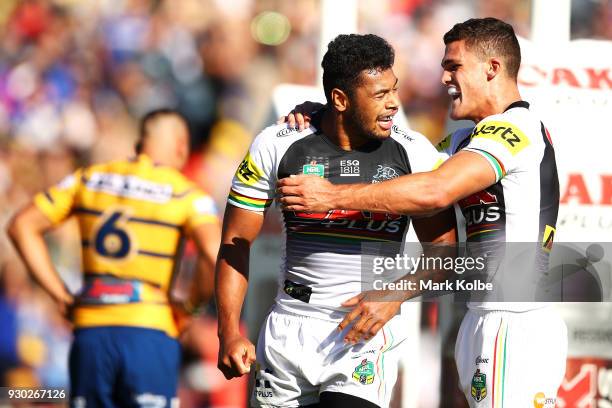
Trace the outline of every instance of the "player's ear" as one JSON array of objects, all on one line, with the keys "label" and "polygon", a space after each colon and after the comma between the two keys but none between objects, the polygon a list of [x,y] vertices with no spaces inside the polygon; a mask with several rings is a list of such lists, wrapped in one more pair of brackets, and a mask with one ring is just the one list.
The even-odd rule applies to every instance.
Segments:
[{"label": "player's ear", "polygon": [[487,73],[487,80],[491,80],[497,76],[500,72],[502,67],[501,60],[495,57],[489,60],[488,68]]},{"label": "player's ear", "polygon": [[334,109],[340,112],[343,112],[347,110],[349,102],[348,95],[342,90],[338,88],[334,88],[331,92],[331,104]]}]

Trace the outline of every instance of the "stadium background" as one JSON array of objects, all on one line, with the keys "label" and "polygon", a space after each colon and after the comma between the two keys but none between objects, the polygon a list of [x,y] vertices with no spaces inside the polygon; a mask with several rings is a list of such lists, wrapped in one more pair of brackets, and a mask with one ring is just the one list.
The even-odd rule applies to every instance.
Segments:
[{"label": "stadium background", "polygon": [[[317,85],[321,20],[319,0],[1,0],[0,5],[0,227],[4,227],[14,210],[27,202],[34,193],[54,183],[79,166],[131,155],[139,117],[156,107],[169,106],[179,109],[190,121],[193,151],[186,173],[214,196],[220,208],[224,207],[231,176],[256,132],[276,119],[272,98],[274,88],[282,83],[312,86]],[[439,84],[443,34],[455,23],[471,17],[494,16],[511,23],[521,37],[530,38],[531,0],[358,0],[358,31],[382,35],[397,49],[395,71],[400,80],[402,106],[411,127],[436,141],[445,135],[448,101],[445,89]],[[66,361],[71,330],[57,313],[50,300],[31,282],[1,228],[0,237],[0,386],[42,386],[67,387]],[[246,405],[246,381],[235,380],[228,385],[216,368],[214,311],[209,310],[208,317],[202,318],[185,339],[188,345],[181,387],[182,407]],[[404,380],[404,393],[396,398],[406,407],[451,406],[450,391],[442,393],[439,387],[453,387],[440,381],[451,368],[444,366],[441,327],[455,322],[450,311],[426,304],[419,313],[420,345],[418,371],[425,380],[416,385]],[[572,372],[585,394],[565,406],[612,407],[612,333],[609,310],[605,304],[589,315],[602,323],[600,334],[584,334],[600,340],[602,350]],[[276,271],[280,225],[273,216],[268,219],[264,232],[267,238],[258,242],[253,282],[245,319],[253,335],[253,328],[274,295],[273,284]],[[612,39],[612,0],[572,0],[571,5],[571,38]],[[47,237],[55,264],[72,291],[80,285],[79,239],[75,224],[68,223]],[[405,392],[418,389],[418,403],[412,402]],[[189,250],[184,268],[186,277],[194,254]],[[609,129],[598,148],[609,149]]]}]

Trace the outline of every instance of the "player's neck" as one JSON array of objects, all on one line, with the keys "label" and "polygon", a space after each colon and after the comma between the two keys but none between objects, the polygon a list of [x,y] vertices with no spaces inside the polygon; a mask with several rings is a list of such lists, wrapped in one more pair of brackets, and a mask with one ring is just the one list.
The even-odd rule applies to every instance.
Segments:
[{"label": "player's neck", "polygon": [[522,100],[518,87],[514,84],[508,84],[508,85],[494,88],[486,99],[486,101],[481,104],[482,108],[477,116],[472,119],[476,123],[477,123],[489,116],[503,113],[512,103]]},{"label": "player's neck", "polygon": [[322,118],[321,127],[325,135],[336,145],[343,150],[347,151],[351,151],[363,145],[369,141],[363,137],[355,136],[356,132],[351,130],[344,116],[332,110],[326,110]]},{"label": "player's neck", "polygon": [[161,152],[155,149],[144,149],[143,154],[147,156],[155,165],[160,166],[171,167],[180,170],[180,168],[176,162],[176,161],[171,159],[165,152]]}]

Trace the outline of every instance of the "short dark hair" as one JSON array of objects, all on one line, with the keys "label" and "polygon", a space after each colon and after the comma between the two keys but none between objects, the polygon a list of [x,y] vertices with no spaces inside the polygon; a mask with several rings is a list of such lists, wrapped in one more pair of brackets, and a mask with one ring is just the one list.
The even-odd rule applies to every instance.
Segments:
[{"label": "short dark hair", "polygon": [[385,39],[372,34],[363,35],[354,34],[340,35],[328,44],[328,49],[323,58],[321,65],[323,69],[323,86],[327,101],[331,103],[331,92],[335,87],[350,94],[355,86],[359,83],[359,76],[362,71],[371,69],[380,70],[386,70],[393,66],[395,54],[393,49]]},{"label": "short dark hair", "polygon": [[148,134],[148,127],[149,123],[161,116],[171,115],[176,116],[180,118],[187,123],[186,119],[181,113],[174,109],[170,108],[160,108],[151,111],[146,114],[141,118],[139,126],[139,133],[137,142],[135,146],[135,150],[137,154],[141,153],[143,147],[143,143],[145,138]]},{"label": "short dark hair", "polygon": [[496,18],[488,17],[486,18],[473,18],[461,23],[456,24],[443,37],[445,45],[457,41],[464,40],[467,48],[476,52],[481,58],[485,58],[493,56],[500,56],[505,59],[508,75],[516,80],[521,62],[521,53],[519,43],[512,26]]}]

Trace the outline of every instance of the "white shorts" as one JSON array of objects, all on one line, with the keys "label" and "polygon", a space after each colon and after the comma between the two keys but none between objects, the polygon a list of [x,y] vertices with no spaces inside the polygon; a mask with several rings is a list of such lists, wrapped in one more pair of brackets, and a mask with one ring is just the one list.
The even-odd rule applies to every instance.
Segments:
[{"label": "white shorts", "polygon": [[326,392],[338,392],[355,396],[371,402],[381,407],[388,407],[397,376],[400,349],[399,345],[405,340],[406,325],[402,323],[402,316],[395,316],[371,340],[353,345],[345,344],[343,340],[348,328],[341,332],[337,330],[338,322],[326,321],[310,317],[292,314],[275,307],[268,315],[260,332],[256,351],[257,355],[256,376],[251,401],[253,407],[294,407],[319,403],[319,393]]},{"label": "white shorts", "polygon": [[455,348],[455,355],[461,388],[471,407],[486,408],[554,408],[558,389],[564,377],[567,351],[567,329],[563,320],[550,308],[544,308],[522,312],[469,310],[464,318],[459,331]]}]

